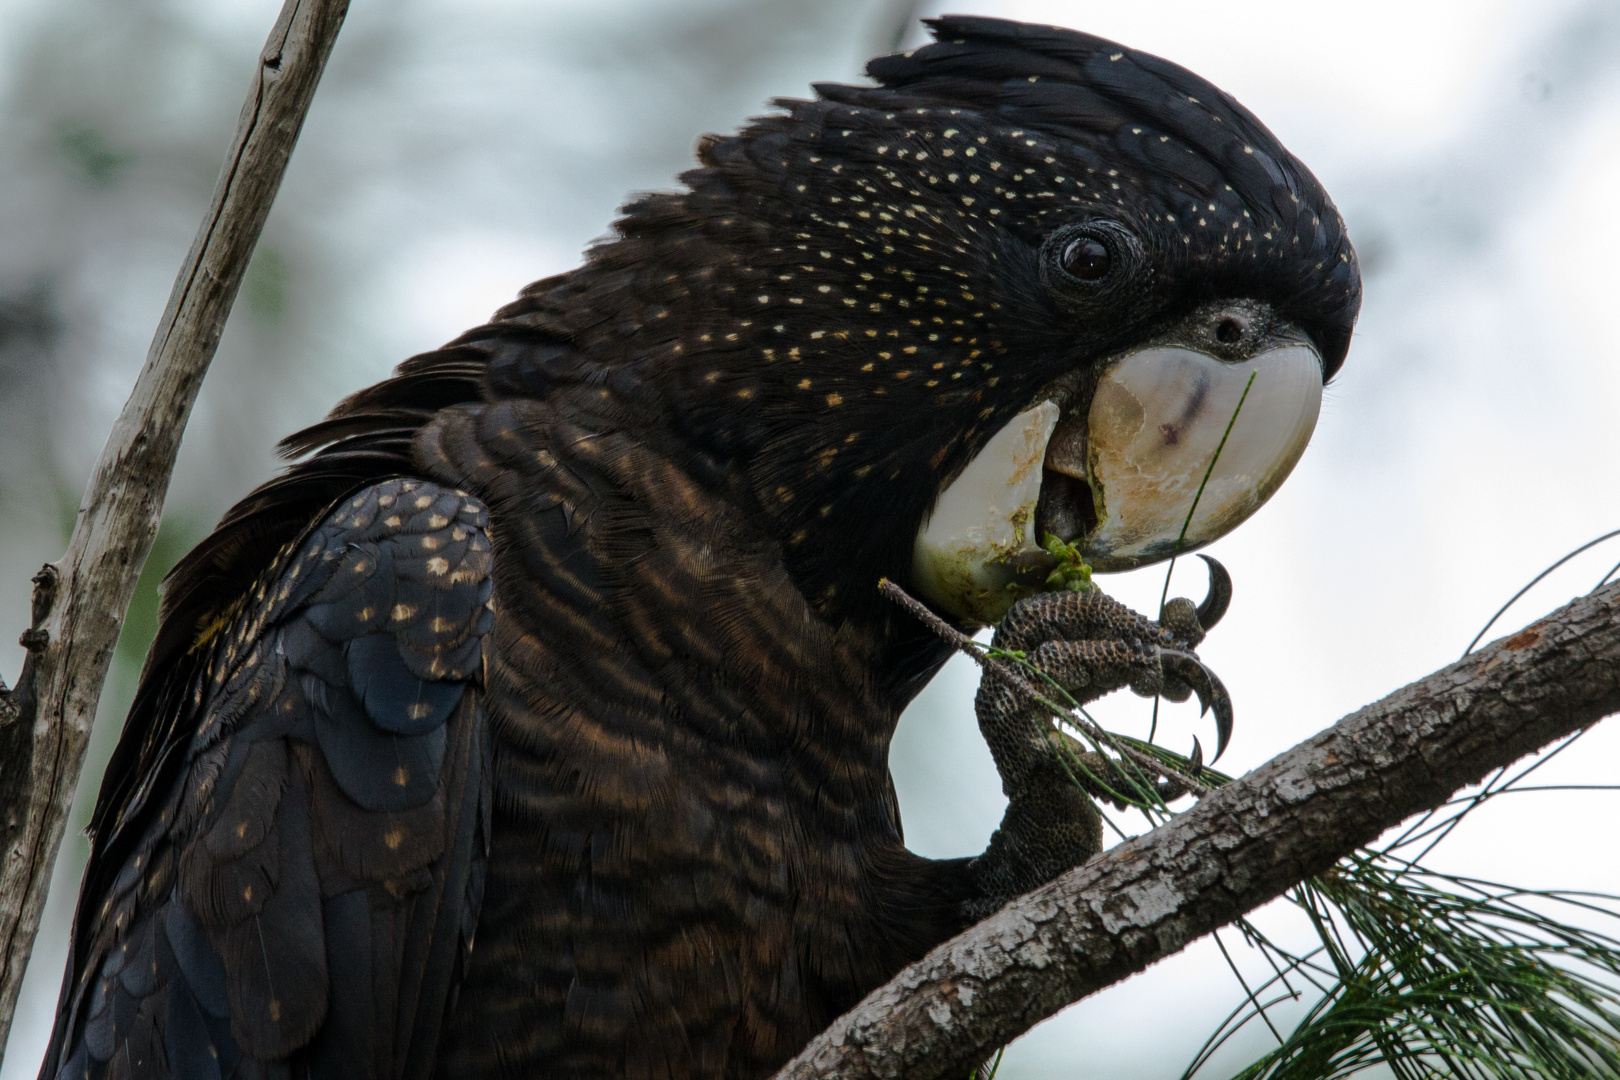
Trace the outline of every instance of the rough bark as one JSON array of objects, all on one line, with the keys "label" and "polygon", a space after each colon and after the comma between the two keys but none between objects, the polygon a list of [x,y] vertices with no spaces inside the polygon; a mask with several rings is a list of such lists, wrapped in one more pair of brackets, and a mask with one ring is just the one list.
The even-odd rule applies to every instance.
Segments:
[{"label": "rough bark", "polygon": [[845,1014],[777,1074],[776,1080],[900,1080],[963,1077],[1005,1043],[1072,1002],[1127,977],[1274,898],[1418,811],[1434,807],[1489,772],[1620,709],[1620,586],[1619,581],[1377,702],[1204,798],[1190,811],[1078,868],[937,948]]},{"label": "rough bark", "polygon": [[208,212],[174,286],[142,371],[93,472],[66,555],[36,578],[34,625],[22,638],[29,655],[14,693],[0,688],[0,826],[6,846],[0,873],[0,1046],[6,1039],[104,681],[131,594],[155,534],[181,436],[348,6],[348,0],[287,0],[264,49]]}]

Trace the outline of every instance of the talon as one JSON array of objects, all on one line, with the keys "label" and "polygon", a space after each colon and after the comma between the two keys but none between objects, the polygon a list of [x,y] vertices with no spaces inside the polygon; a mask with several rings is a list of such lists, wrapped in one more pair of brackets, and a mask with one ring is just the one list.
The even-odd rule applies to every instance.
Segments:
[{"label": "talon", "polygon": [[1209,588],[1205,599],[1197,609],[1199,624],[1203,631],[1207,633],[1217,624],[1227,611],[1232,595],[1232,582],[1229,574],[1218,560],[1200,553],[1199,557],[1206,562],[1209,573]]},{"label": "talon", "polygon": [[[1179,781],[1167,780],[1160,780],[1156,786],[1159,796],[1163,801],[1168,802],[1187,793],[1187,789]],[[1202,780],[1200,775],[1203,764],[1201,744],[1195,735],[1193,749],[1188,761],[1188,767],[1184,770],[1191,778]]]},{"label": "talon", "polygon": [[1201,714],[1214,711],[1217,729],[1217,749],[1213,760],[1218,760],[1229,742],[1233,724],[1233,713],[1229,695],[1217,676],[1193,654],[1174,650],[1161,650],[1161,664],[1165,671],[1191,686],[1201,705]]}]

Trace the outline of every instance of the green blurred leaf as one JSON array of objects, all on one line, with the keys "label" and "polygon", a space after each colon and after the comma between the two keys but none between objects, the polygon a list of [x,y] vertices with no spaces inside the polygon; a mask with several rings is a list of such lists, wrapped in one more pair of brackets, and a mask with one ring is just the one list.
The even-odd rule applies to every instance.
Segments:
[{"label": "green blurred leaf", "polygon": [[118,177],[134,160],[134,154],[115,148],[103,134],[90,126],[74,124],[64,127],[57,133],[56,142],[58,149],[72,170],[95,188],[111,187]]},{"label": "green blurred leaf", "polygon": [[282,254],[274,248],[264,247],[255,253],[245,274],[242,291],[250,314],[258,321],[272,323],[280,321],[287,308],[288,267]]}]

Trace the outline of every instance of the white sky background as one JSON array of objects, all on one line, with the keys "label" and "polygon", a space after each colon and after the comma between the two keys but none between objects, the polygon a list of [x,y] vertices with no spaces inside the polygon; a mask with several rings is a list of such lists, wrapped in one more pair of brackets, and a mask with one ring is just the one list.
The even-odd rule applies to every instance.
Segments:
[{"label": "white sky background", "polygon": [[[1232,612],[1201,651],[1235,699],[1237,731],[1222,768],[1241,773],[1367,702],[1454,659],[1498,605],[1557,556],[1620,524],[1620,346],[1611,325],[1620,278],[1620,8],[1575,0],[1365,0],[1357,5],[1293,2],[1021,2],[949,4],[949,9],[1067,24],[1163,55],[1206,76],[1252,109],[1318,174],[1341,208],[1365,263],[1366,299],[1356,339],[1305,459],[1269,506],[1213,548],[1237,584]],[[748,19],[704,18],[718,2],[429,0],[389,7],[360,0],[350,18],[270,227],[307,260],[291,269],[341,284],[298,348],[309,355],[301,387],[244,420],[220,400],[201,404],[173,495],[209,520],[271,467],[267,444],[400,360],[477,324],[531,279],[569,268],[631,190],[669,186],[700,131],[730,129],[772,95],[803,95],[810,79],[852,79],[883,33],[873,3],[827,0],[784,20],[777,3],[769,48],[750,42]],[[1239,994],[1208,942],[1049,1021],[1009,1052],[1003,1077],[1174,1077]],[[171,226],[134,235],[131,213],[108,208],[108,232],[91,234],[62,304],[92,380],[94,425],[57,438],[65,472],[83,477],[129,385],[212,180],[208,171]],[[971,716],[974,675],[964,661],[947,668],[903,720],[894,761],[909,844],[928,856],[977,854],[999,819],[1003,798]],[[1614,795],[1527,795],[1487,809],[1438,851],[1437,865],[1525,886],[1620,890],[1620,860],[1603,841]],[[170,3],[174,21],[199,30],[224,65],[218,163],[250,64],[278,4],[270,0]],[[63,869],[0,1080],[32,1077],[48,1031],[77,869]],[[1497,628],[1504,634],[1592,586],[1620,557],[1616,544],[1583,557],[1539,588]],[[28,576],[56,541],[31,534],[0,543],[0,626],[22,626]],[[1607,783],[1620,757],[1620,728],[1597,729],[1542,782]],[[0,63],[15,67],[44,3],[0,3]],[[235,319],[212,381],[250,379],[251,330]],[[1161,733],[1174,749],[1214,735],[1189,704],[1161,712]],[[1144,611],[1155,607],[1162,570],[1102,579],[1105,587]],[[681,60],[727,32],[754,61],[723,69]],[[264,447],[231,472],[209,454],[246,424]],[[1120,729],[1145,734],[1146,702],[1125,695],[1095,710]],[[1177,570],[1176,592],[1202,596],[1202,563]],[[0,669],[15,675],[16,650],[0,650]],[[0,213],[0,245],[20,227]]]}]

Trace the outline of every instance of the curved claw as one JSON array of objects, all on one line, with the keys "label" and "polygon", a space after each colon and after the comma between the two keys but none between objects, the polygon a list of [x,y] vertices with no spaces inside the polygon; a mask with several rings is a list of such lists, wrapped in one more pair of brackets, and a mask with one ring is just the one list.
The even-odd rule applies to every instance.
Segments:
[{"label": "curved claw", "polygon": [[1162,650],[1160,657],[1164,670],[1192,687],[1198,698],[1203,713],[1214,711],[1217,729],[1217,748],[1213,760],[1218,760],[1229,742],[1233,724],[1233,713],[1229,695],[1217,676],[1194,655],[1176,650]]},{"label": "curved claw", "polygon": [[[1186,794],[1186,789],[1179,782],[1171,780],[1160,780],[1156,785],[1160,798],[1167,802]],[[1195,735],[1193,751],[1188,760],[1188,766],[1184,771],[1193,778],[1199,779],[1203,764],[1201,744]]]},{"label": "curved claw", "polygon": [[1229,574],[1221,563],[1212,557],[1202,554],[1198,556],[1206,562],[1209,573],[1209,588],[1205,600],[1196,608],[1200,627],[1207,633],[1217,624],[1227,611],[1232,595],[1232,582]]}]

